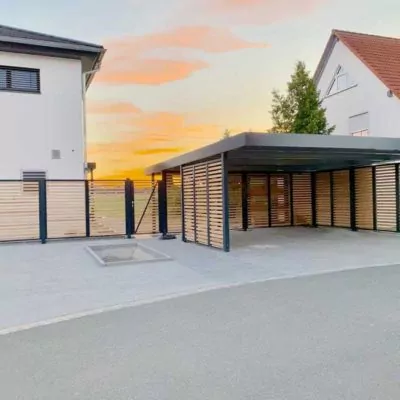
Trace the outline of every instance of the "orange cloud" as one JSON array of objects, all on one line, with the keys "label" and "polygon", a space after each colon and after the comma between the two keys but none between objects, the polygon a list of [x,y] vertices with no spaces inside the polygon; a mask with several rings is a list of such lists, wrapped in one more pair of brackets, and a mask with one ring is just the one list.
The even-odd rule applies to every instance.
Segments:
[{"label": "orange cloud", "polygon": [[108,114],[137,114],[142,112],[139,108],[128,102],[118,102],[114,103],[104,102],[100,102],[89,100],[86,107],[86,111],[91,114],[103,114],[101,115]]},{"label": "orange cloud", "polygon": [[312,11],[320,5],[327,1],[325,0],[282,0],[278,1],[274,0],[210,0],[206,3],[201,3],[207,7],[209,13],[220,15],[232,22],[239,23],[261,24],[273,22],[294,17],[300,14],[308,13]]},{"label": "orange cloud", "polygon": [[[193,124],[188,121],[187,116],[178,113],[162,112],[142,112],[131,117],[128,124],[124,115],[114,115],[109,117],[115,119],[115,130],[110,132],[114,140],[103,142],[88,142],[88,158],[97,163],[96,178],[103,177],[118,176],[135,178],[139,175],[143,175],[144,168],[157,162],[215,141],[222,136],[223,128],[217,125],[207,124]],[[120,131],[121,125],[118,118],[122,118],[124,124],[128,129]],[[133,171],[124,176],[125,171]]]},{"label": "orange cloud", "polygon": [[[209,66],[206,62],[199,60],[188,60],[186,52],[190,50],[198,50],[210,53],[220,53],[252,48],[261,48],[266,47],[266,43],[257,43],[248,41],[235,36],[226,28],[219,28],[207,26],[187,26],[160,33],[155,33],[142,36],[121,38],[107,43],[108,52],[101,71],[96,76],[96,81],[109,84],[145,84],[156,85],[187,78],[193,73]],[[172,49],[182,49],[182,56],[177,57],[175,52],[173,57],[167,53]],[[150,54],[155,52],[163,51],[163,57]]]},{"label": "orange cloud", "polygon": [[172,147],[170,148],[157,148],[145,150],[146,149],[134,151],[134,154],[139,155],[155,155],[159,154],[176,153],[180,153],[184,151],[185,150],[179,147]]}]

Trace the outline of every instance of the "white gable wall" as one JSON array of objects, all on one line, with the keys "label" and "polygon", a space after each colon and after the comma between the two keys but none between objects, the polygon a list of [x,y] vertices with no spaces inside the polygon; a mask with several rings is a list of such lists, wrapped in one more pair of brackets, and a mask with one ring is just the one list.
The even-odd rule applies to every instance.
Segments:
[{"label": "white gable wall", "polygon": [[[80,60],[0,52],[0,65],[31,68],[36,68],[40,70],[41,94],[0,91],[0,108],[1,112],[0,127],[0,179],[20,179],[22,170],[35,171],[47,171],[47,179],[84,179],[84,148],[83,125],[82,88],[82,69]],[[53,160],[51,153],[53,149],[60,150],[61,158]]]},{"label": "white gable wall", "polygon": [[330,125],[337,125],[333,134],[350,135],[350,117],[368,112],[369,114],[369,136],[382,137],[400,137],[400,100],[396,97],[389,98],[387,95],[388,89],[340,40],[335,46],[325,68],[319,82],[318,87],[321,93],[321,99],[325,96],[336,70],[340,64],[357,86],[327,97],[323,100],[323,105],[327,110],[327,118]]}]

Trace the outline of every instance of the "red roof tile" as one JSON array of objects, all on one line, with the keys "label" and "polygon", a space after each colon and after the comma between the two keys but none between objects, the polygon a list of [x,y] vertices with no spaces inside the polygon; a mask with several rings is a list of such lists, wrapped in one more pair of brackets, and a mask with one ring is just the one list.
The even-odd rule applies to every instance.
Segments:
[{"label": "red roof tile", "polygon": [[395,38],[385,37],[337,30],[333,30],[333,34],[349,48],[394,94],[400,99],[400,38]]}]

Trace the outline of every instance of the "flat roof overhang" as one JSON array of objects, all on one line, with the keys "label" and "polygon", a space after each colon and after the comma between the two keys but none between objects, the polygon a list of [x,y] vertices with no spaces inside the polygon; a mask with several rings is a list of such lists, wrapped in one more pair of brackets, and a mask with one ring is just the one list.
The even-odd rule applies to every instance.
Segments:
[{"label": "flat roof overhang", "polygon": [[332,170],[345,168],[366,166],[378,163],[400,161],[400,138],[357,137],[340,135],[285,134],[249,133],[245,132],[173,158],[149,167],[145,170],[146,174],[157,174],[164,171],[173,172],[179,171],[180,166],[208,160],[217,157],[223,153],[227,153],[227,164],[229,171],[254,172],[297,172]]}]

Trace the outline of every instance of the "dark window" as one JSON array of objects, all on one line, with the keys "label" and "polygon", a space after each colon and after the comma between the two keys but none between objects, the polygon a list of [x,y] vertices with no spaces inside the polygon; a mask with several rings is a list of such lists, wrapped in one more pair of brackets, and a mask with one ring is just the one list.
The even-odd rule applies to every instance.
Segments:
[{"label": "dark window", "polygon": [[21,68],[5,66],[0,66],[0,90],[39,93],[40,91],[40,71],[36,69]]}]

